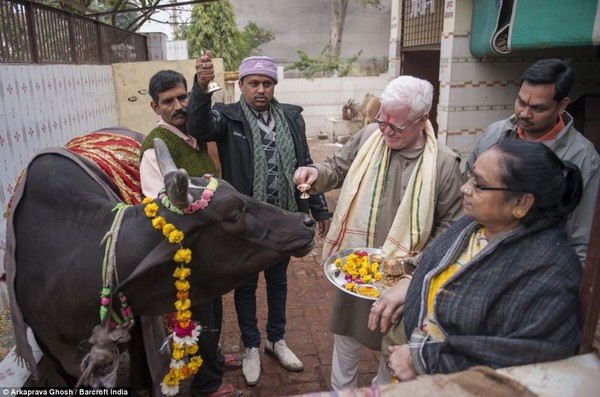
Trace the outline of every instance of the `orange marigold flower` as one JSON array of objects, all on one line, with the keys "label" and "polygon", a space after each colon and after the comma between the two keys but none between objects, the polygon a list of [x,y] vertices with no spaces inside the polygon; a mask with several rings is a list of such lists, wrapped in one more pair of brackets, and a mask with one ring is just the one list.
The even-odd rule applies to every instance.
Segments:
[{"label": "orange marigold flower", "polygon": [[198,348],[199,348],[197,344],[193,344],[192,346],[187,346],[186,349],[186,353],[191,355],[195,354],[198,350]]},{"label": "orange marigold flower", "polygon": [[186,280],[176,280],[175,283],[176,289],[179,291],[188,291],[190,287],[190,283]]},{"label": "orange marigold flower", "polygon": [[183,240],[184,236],[183,232],[182,232],[179,230],[175,230],[170,233],[169,233],[167,237],[169,242],[173,244],[177,244],[181,242]]},{"label": "orange marigold flower", "polygon": [[172,358],[176,360],[180,360],[184,357],[185,353],[183,349],[173,349],[172,356]]},{"label": "orange marigold flower", "polygon": [[177,386],[179,382],[178,375],[176,370],[172,368],[166,376],[165,376],[163,380],[164,384],[170,387],[172,387]]},{"label": "orange marigold flower", "polygon": [[174,271],[173,275],[174,277],[179,279],[180,280],[184,280],[191,275],[191,269],[189,268],[181,267],[177,267]]},{"label": "orange marigold flower", "polygon": [[150,218],[151,218],[155,217],[157,213],[159,208],[157,204],[152,202],[147,204],[144,210],[145,210],[145,215]]},{"label": "orange marigold flower", "polygon": [[162,231],[163,235],[166,237],[172,232],[175,230],[177,230],[175,226],[171,223],[168,223],[163,226]]},{"label": "orange marigold flower", "polygon": [[203,360],[201,356],[194,356],[190,358],[189,366],[194,365],[198,367],[202,366]]},{"label": "orange marigold flower", "polygon": [[191,311],[189,310],[183,310],[185,311],[181,311],[177,312],[176,316],[176,320],[180,322],[184,322],[186,323],[184,328],[187,327],[187,323],[188,324],[191,317]]},{"label": "orange marigold flower", "polygon": [[190,321],[185,321],[185,320],[183,321],[179,321],[179,326],[183,329],[185,329],[189,327],[190,323]]},{"label": "orange marigold flower", "polygon": [[166,224],[166,220],[165,218],[161,216],[158,216],[153,219],[152,220],[152,224],[155,229],[161,230],[164,226]]},{"label": "orange marigold flower", "polygon": [[190,309],[191,303],[190,299],[186,299],[184,300],[177,300],[174,304],[174,306],[178,312],[179,311]]},{"label": "orange marigold flower", "polygon": [[190,371],[187,365],[181,368],[181,373],[184,378],[186,378],[190,376]]},{"label": "orange marigold flower", "polygon": [[192,257],[192,253],[190,249],[185,248],[182,248],[178,249],[173,258],[174,261],[178,263],[186,263],[186,264],[190,263]]}]

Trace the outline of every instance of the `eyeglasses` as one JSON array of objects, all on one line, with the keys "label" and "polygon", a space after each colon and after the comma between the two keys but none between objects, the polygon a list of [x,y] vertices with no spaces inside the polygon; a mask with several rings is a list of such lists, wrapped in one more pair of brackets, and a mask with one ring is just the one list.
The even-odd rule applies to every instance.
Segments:
[{"label": "eyeglasses", "polygon": [[481,191],[512,191],[516,192],[519,191],[514,189],[508,188],[492,187],[488,187],[477,183],[477,178],[471,171],[467,171],[467,181],[472,184],[475,188],[476,190]]},{"label": "eyeglasses", "polygon": [[381,130],[382,130],[389,126],[395,133],[400,133],[409,126],[419,120],[422,116],[423,115],[420,116],[416,119],[410,122],[404,126],[398,126],[390,123],[384,122],[385,121],[379,119],[379,116],[381,112],[381,109],[376,116],[375,119]]}]

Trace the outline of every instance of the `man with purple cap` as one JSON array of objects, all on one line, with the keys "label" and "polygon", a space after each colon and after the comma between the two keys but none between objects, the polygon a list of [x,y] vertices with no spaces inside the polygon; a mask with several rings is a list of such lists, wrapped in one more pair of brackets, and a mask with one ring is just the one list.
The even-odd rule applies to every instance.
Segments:
[{"label": "man with purple cap", "polygon": [[[324,236],[328,232],[331,215],[323,195],[313,195],[307,200],[301,200],[293,180],[293,174],[298,167],[312,164],[305,133],[305,123],[299,106],[279,103],[274,97],[275,86],[278,82],[277,67],[273,59],[265,56],[255,56],[244,59],[240,64],[238,82],[242,94],[239,101],[231,104],[217,103],[211,108],[211,94],[208,90],[208,85],[214,78],[214,67],[211,61],[211,52],[207,51],[196,63],[196,72],[188,108],[188,132],[201,142],[216,141],[221,162],[223,179],[229,182],[240,192],[289,211],[308,210],[318,223],[320,236]],[[264,272],[267,291],[268,317],[266,326],[267,336],[265,352],[274,355],[285,368],[291,371],[302,371],[303,364],[284,342],[286,320],[287,270],[290,257],[273,265]],[[245,349],[242,369],[247,385],[258,384],[261,370],[259,347],[261,336],[257,326],[256,303],[257,275],[234,290],[234,300],[242,339]]]}]

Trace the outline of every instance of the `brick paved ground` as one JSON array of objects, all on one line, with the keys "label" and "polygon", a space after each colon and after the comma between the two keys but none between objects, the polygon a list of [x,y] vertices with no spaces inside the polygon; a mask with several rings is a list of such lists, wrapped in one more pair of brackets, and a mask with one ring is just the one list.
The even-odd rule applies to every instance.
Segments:
[{"label": "brick paved ground", "polygon": [[[265,355],[263,350],[265,341],[265,324],[267,316],[265,286],[264,280],[261,275],[258,290],[257,299],[259,328],[262,335],[261,352],[262,374],[258,385],[251,387],[246,386],[241,370],[225,371],[225,379],[244,391],[244,396],[259,397],[283,396],[330,389],[331,357],[333,336],[327,329],[327,321],[335,288],[326,281],[320,262],[321,244],[319,240],[318,248],[304,258],[293,258],[288,271],[288,280],[289,284],[287,310],[288,322],[285,340],[303,362],[305,366],[304,371],[296,373],[285,371],[274,357]],[[238,353],[243,351],[239,337],[239,332],[233,304],[233,294],[229,293],[224,298],[224,319],[222,339],[222,349],[227,353]],[[360,366],[359,386],[368,385],[375,375],[379,361],[379,354],[365,349]]]}]

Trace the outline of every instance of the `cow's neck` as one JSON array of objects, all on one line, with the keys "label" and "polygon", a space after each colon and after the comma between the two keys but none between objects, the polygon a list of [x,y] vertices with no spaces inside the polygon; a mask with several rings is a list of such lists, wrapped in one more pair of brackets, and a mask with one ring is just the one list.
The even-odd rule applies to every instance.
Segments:
[{"label": "cow's neck", "polygon": [[[150,219],[144,213],[144,204],[130,207],[125,211],[122,224],[119,232],[116,253],[117,260],[116,267],[119,284],[123,285],[124,292],[127,296],[135,315],[154,315],[172,312],[175,294],[174,281],[172,274],[176,266],[172,259],[175,247],[166,240],[161,231],[154,228]],[[168,219],[172,219],[172,215],[159,204],[160,210],[159,214]]]}]

